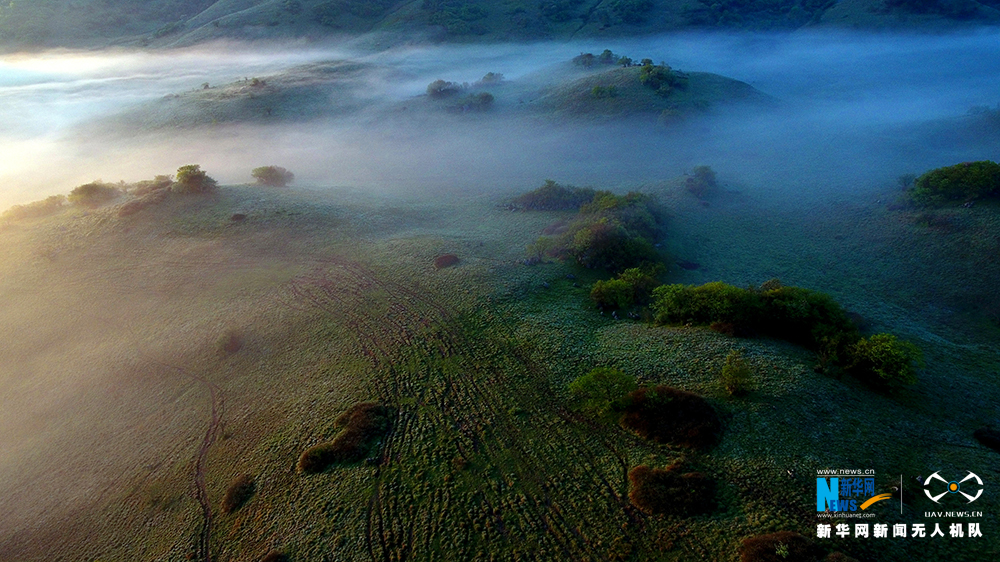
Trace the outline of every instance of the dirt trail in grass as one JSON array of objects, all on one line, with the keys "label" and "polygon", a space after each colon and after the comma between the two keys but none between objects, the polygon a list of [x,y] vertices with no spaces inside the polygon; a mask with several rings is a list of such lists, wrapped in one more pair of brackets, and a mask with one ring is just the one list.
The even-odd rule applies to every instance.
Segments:
[{"label": "dirt trail in grass", "polygon": [[[277,300],[299,311],[326,314],[351,329],[358,353],[372,362],[374,392],[398,410],[396,421],[372,461],[377,465],[363,525],[367,555],[372,561],[412,559],[444,547],[459,557],[474,557],[476,545],[494,544],[517,550],[525,539],[540,540],[551,555],[566,559],[600,559],[608,554],[583,522],[607,518],[625,529],[630,541],[642,534],[646,517],[627,500],[627,460],[621,448],[636,445],[631,438],[617,445],[605,429],[568,412],[547,389],[549,372],[522,346],[516,318],[499,313],[486,320],[464,315],[420,288],[413,278],[400,282],[360,263],[333,258],[288,284]],[[471,463],[484,474],[484,482],[459,493],[413,476],[414,465],[449,470],[454,463]],[[481,536],[470,526],[454,527],[448,520],[458,515],[490,530]],[[579,482],[567,489],[561,467],[571,467]],[[443,533],[457,537],[448,547],[438,544]]]},{"label": "dirt trail in grass", "polygon": [[197,454],[193,474],[195,499],[199,504],[202,515],[202,526],[194,546],[195,559],[211,562],[211,554],[210,543],[212,527],[213,515],[205,481],[207,454],[217,437],[224,409],[224,394],[219,386],[185,368],[147,358],[149,362],[177,372],[203,385],[209,390],[211,399],[211,414],[208,425]]}]

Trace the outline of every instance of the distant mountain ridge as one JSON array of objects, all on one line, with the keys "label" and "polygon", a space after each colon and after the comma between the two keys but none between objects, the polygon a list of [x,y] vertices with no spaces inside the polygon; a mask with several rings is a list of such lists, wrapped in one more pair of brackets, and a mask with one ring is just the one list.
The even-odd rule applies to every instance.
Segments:
[{"label": "distant mountain ridge", "polygon": [[249,39],[319,38],[337,34],[382,31],[415,33],[437,41],[490,41],[638,35],[693,28],[756,30],[790,30],[810,25],[873,28],[943,28],[1000,23],[1000,0],[508,0],[500,2],[488,0],[31,0],[0,0],[0,48],[5,50],[46,47],[97,47],[109,45],[164,46],[190,44],[218,38]]}]

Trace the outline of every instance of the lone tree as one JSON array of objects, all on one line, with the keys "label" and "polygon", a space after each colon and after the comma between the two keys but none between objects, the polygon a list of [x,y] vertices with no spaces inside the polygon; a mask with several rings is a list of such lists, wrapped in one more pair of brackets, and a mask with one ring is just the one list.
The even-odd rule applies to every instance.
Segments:
[{"label": "lone tree", "polygon": [[283,187],[294,180],[294,174],[288,170],[279,166],[270,165],[252,169],[252,175],[256,180],[258,184],[277,187]]},{"label": "lone tree", "polygon": [[208,176],[207,173],[201,170],[199,165],[182,165],[178,170],[176,176],[176,181],[172,188],[172,190],[182,193],[205,193],[215,188],[217,184],[216,180]]}]

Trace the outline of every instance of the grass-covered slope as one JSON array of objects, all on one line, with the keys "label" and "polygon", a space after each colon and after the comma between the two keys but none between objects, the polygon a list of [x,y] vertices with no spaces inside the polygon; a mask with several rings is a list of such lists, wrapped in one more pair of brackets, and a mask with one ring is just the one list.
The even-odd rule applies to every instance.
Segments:
[{"label": "grass-covered slope", "polygon": [[[572,211],[511,212],[487,197],[408,200],[336,190],[310,195],[264,187],[223,186],[202,195],[173,194],[138,212],[121,216],[127,195],[93,207],[61,206],[48,215],[5,219],[0,234],[0,337],[0,426],[5,450],[0,466],[0,551],[12,560],[251,560],[490,559],[737,560],[744,539],[777,531],[815,536],[816,468],[875,468],[878,492],[889,492],[901,472],[908,476],[994,464],[997,455],[972,437],[997,399],[995,344],[971,345],[961,331],[923,321],[924,296],[899,292],[920,254],[895,255],[904,238],[924,240],[923,230],[887,211],[834,208],[783,215],[746,197],[701,206],[680,181],[649,186],[671,209],[670,245],[701,261],[702,270],[669,271],[671,282],[693,282],[705,274],[735,283],[775,275],[835,294],[874,321],[918,339],[927,352],[927,368],[913,388],[897,398],[874,393],[859,383],[814,372],[814,354],[778,340],[739,339],[696,327],[655,326],[599,314],[587,297],[597,273],[567,264],[523,265],[524,249],[539,231]],[[567,384],[598,366],[620,369],[648,388],[664,385],[703,396],[723,428],[710,451],[661,445],[574,411]],[[987,560],[994,543],[988,541],[835,539],[818,548],[842,551],[860,560]],[[302,452],[345,435],[342,413],[366,402],[390,408],[393,419],[364,441],[364,458],[305,475],[295,469]],[[747,397],[733,400],[719,383],[719,374],[733,348],[740,348],[758,383]],[[921,523],[935,505],[918,492],[878,512],[880,523]],[[679,497],[699,508],[672,511],[650,499]],[[698,482],[712,502],[692,500],[683,482]],[[955,281],[941,267],[926,270],[926,283]],[[986,514],[997,511],[996,496],[985,494],[977,503]],[[447,253],[460,258],[452,267],[435,268],[435,259]],[[965,260],[953,252],[931,257],[957,265]],[[248,483],[235,503],[230,490]]]},{"label": "grass-covered slope", "polygon": [[639,65],[626,68],[613,68],[587,75],[553,87],[532,104],[540,111],[551,112],[557,115],[609,117],[617,117],[642,114],[680,116],[698,112],[722,105],[742,102],[753,103],[768,103],[770,98],[746,83],[714,74],[699,72],[678,73],[681,81],[665,95],[643,84],[640,78],[642,69]]},{"label": "grass-covered slope", "polygon": [[793,29],[813,25],[879,28],[937,28],[1000,22],[996,0],[958,0],[947,2],[916,0],[846,0],[838,3],[825,0],[730,0],[723,2],[705,0],[557,0],[552,2],[467,0],[176,0],[149,2],[134,0],[34,0],[30,2],[0,1],[0,48],[69,46],[74,47],[120,44],[159,46],[194,43],[218,38],[253,39],[317,38],[325,36],[387,31],[454,41],[498,41],[551,38],[561,39],[660,33],[685,28],[742,30]]}]

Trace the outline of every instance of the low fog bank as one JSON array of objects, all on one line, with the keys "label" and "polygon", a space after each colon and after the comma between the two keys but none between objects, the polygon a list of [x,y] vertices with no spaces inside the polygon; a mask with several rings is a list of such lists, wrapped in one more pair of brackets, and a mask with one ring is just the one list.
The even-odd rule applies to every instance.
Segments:
[{"label": "low fog bank", "polygon": [[[696,164],[711,164],[723,179],[767,194],[848,193],[956,161],[997,158],[997,135],[968,132],[965,115],[972,106],[998,106],[1000,94],[994,71],[1000,67],[1000,31],[983,30],[959,35],[876,35],[844,32],[761,35],[686,34],[600,42],[401,47],[372,52],[345,45],[300,47],[218,44],[174,51],[57,53],[0,58],[0,112],[19,117],[0,124],[0,139],[7,155],[0,167],[0,207],[37,199],[94,179],[135,181],[197,162],[223,183],[247,183],[252,167],[273,163],[293,169],[302,187],[342,186],[403,191],[432,189],[522,190],[545,179],[604,186],[660,180],[682,174]],[[774,110],[728,111],[722,108],[662,127],[654,114],[609,123],[575,119],[545,120],[522,110],[531,105],[524,92],[583,72],[567,62],[581,52],[599,53],[605,48],[637,60],[647,57],[681,70],[711,72],[742,80],[782,102]],[[205,121],[202,127],[149,131],[116,141],[91,132],[107,117],[156,104],[166,96],[273,74],[332,61],[357,63],[343,89],[328,91],[329,107],[343,107],[340,113],[247,123]],[[490,71],[504,74],[492,112],[466,115],[414,111],[431,80],[474,82]]]}]

